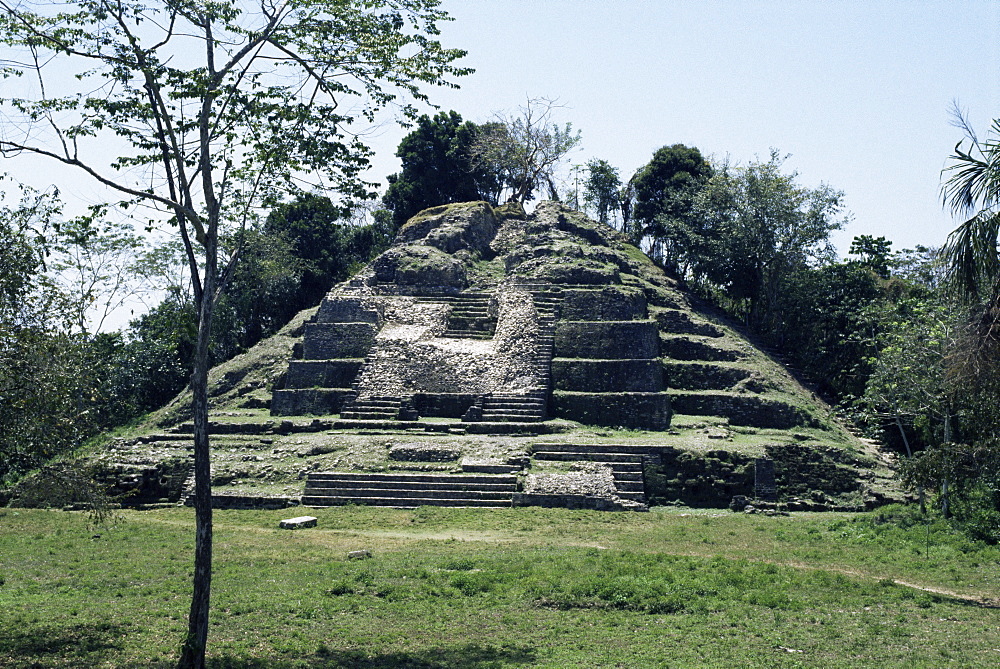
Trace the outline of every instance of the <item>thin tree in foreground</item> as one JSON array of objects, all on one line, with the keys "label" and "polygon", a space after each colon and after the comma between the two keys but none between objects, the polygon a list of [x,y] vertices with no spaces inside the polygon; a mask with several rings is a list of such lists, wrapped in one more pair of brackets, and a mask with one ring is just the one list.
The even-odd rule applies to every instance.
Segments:
[{"label": "thin tree in foreground", "polygon": [[350,124],[359,119],[372,121],[379,110],[392,105],[402,116],[415,117],[414,101],[426,101],[421,85],[454,85],[449,78],[469,72],[452,64],[465,52],[446,49],[436,40],[438,22],[448,19],[436,0],[265,0],[257,2],[172,0],[81,0],[74,2],[0,2],[0,72],[20,95],[0,100],[7,123],[0,142],[3,157],[31,154],[71,166],[112,190],[123,205],[147,207],[151,223],[169,218],[182,239],[193,282],[198,315],[198,334],[191,388],[193,394],[196,531],[194,587],[188,627],[179,667],[204,667],[208,627],[212,550],[212,514],[207,393],[209,338],[214,308],[239,259],[239,252],[220,263],[219,238],[226,226],[239,228],[284,197],[322,186],[354,199],[368,196],[368,187],[359,178],[371,152]]}]

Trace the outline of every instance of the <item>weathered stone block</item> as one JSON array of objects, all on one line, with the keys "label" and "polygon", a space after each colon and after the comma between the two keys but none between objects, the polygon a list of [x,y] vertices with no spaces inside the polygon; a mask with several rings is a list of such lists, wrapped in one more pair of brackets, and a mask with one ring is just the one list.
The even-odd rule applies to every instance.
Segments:
[{"label": "weathered stone block", "polygon": [[616,265],[587,258],[557,258],[534,259],[518,266],[512,273],[513,276],[525,276],[536,280],[558,284],[587,284],[596,285],[615,284],[619,282],[619,271]]},{"label": "weathered stone block", "polygon": [[556,357],[575,358],[623,359],[654,358],[659,357],[659,341],[657,329],[654,321],[604,321],[598,322],[576,321],[562,321],[555,326],[554,353]]},{"label": "weathered stone block", "polygon": [[297,529],[315,527],[318,519],[316,517],[308,516],[302,516],[298,517],[279,521],[279,528],[284,529]]},{"label": "weathered stone block", "polygon": [[388,455],[389,459],[397,461],[420,462],[440,462],[457,461],[461,455],[460,451],[455,448],[417,444],[401,444],[391,448]]},{"label": "weathered stone block", "polygon": [[399,232],[398,241],[406,243],[420,240],[449,254],[464,249],[480,255],[488,249],[497,229],[497,219],[490,205],[485,202],[469,202],[438,206],[422,211],[408,221]]},{"label": "weathered stone block", "polygon": [[461,418],[479,395],[467,393],[416,393],[411,398],[411,403],[421,416],[457,418]]},{"label": "weathered stone block", "polygon": [[551,407],[554,416],[592,425],[615,426],[638,429],[663,430],[669,427],[671,416],[671,406],[670,397],[665,393],[586,393],[555,390],[552,394]]},{"label": "weathered stone block", "polygon": [[349,388],[357,375],[364,359],[339,359],[337,360],[294,360],[290,361],[285,383],[285,388],[309,388],[314,387],[337,388]]},{"label": "weathered stone block", "polygon": [[687,362],[677,362],[665,359],[662,363],[664,375],[664,382],[668,388],[687,390],[729,390],[752,375],[752,370],[746,368],[723,366],[709,363]]},{"label": "weathered stone block", "polygon": [[364,358],[373,344],[377,329],[373,325],[366,323],[311,323],[306,325],[303,343],[303,357],[308,360],[325,360],[339,358]]},{"label": "weathered stone block", "polygon": [[404,286],[415,286],[465,288],[468,284],[466,265],[459,259],[453,257],[432,246],[415,244],[389,249],[375,260],[372,265],[376,281],[383,283],[395,283]]},{"label": "weathered stone block", "polygon": [[378,310],[369,304],[372,300],[356,297],[333,296],[324,298],[316,315],[316,322],[327,322],[346,323],[363,322],[378,325],[382,319]]},{"label": "weathered stone block", "polygon": [[636,359],[610,360],[557,358],[552,361],[552,377],[554,388],[559,390],[595,392],[658,392],[663,390],[662,372],[658,359]]},{"label": "weathered stone block", "polygon": [[655,309],[651,315],[664,332],[674,334],[687,334],[711,337],[722,337],[724,334],[721,328],[710,323],[695,320],[687,312],[675,309]]},{"label": "weathered stone block", "polygon": [[764,428],[787,429],[798,426],[810,425],[813,421],[804,410],[780,401],[754,395],[742,395],[719,392],[694,392],[670,391],[673,410],[678,414],[720,416],[727,418],[731,424]]},{"label": "weathered stone block", "polygon": [[646,319],[646,302],[642,291],[636,288],[623,286],[605,286],[594,290],[578,289],[564,289],[561,313],[562,319],[570,321],[622,321]]},{"label": "weathered stone block", "polygon": [[271,404],[271,414],[276,416],[299,415],[320,415],[339,414],[346,402],[353,398],[354,393],[351,389],[317,388],[307,389],[284,389],[274,391]]},{"label": "weathered stone block", "polygon": [[663,357],[680,360],[715,361],[735,361],[741,359],[745,355],[739,351],[714,345],[708,342],[684,336],[666,335],[659,338]]}]

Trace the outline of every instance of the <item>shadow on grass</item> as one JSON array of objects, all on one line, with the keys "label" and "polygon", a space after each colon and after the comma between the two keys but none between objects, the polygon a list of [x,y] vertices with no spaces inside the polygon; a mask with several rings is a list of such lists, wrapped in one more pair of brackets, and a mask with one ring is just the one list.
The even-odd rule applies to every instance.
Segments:
[{"label": "shadow on grass", "polygon": [[19,629],[15,627],[7,627],[0,635],[0,660],[4,657],[19,658],[31,658],[37,661],[39,666],[45,666],[45,659],[57,659],[65,666],[86,666],[97,663],[105,656],[120,648],[120,640],[126,635],[126,628],[112,623],[99,622],[72,625],[67,627],[35,626]]},{"label": "shadow on grass", "polygon": [[470,644],[462,646],[443,648],[433,648],[419,651],[386,653],[372,655],[358,651],[343,651],[321,648],[315,655],[295,660],[261,659],[213,658],[208,663],[209,669],[498,669],[504,667],[520,667],[534,662],[536,658],[535,649],[526,647],[514,647],[496,648]]}]

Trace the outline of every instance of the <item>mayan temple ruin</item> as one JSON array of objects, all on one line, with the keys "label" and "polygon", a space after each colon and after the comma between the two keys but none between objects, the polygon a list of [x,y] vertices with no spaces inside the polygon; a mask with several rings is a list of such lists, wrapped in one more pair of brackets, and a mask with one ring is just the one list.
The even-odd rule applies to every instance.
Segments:
[{"label": "mayan temple ruin", "polygon": [[[279,334],[213,372],[213,479],[218,505],[337,504],[496,506],[537,504],[605,509],[645,509],[651,504],[729,505],[735,497],[794,509],[866,508],[885,500],[887,469],[872,450],[846,432],[784,368],[717,315],[701,307],[618,232],[556,202],[543,202],[529,215],[518,204],[494,208],[482,201],[441,206],[421,212],[401,229],[394,244],[350,280],[334,287],[317,308],[301,314]],[[188,457],[183,440],[190,430],[183,396],[157,415],[156,431],[136,440],[120,441],[104,461],[122,486],[141,499],[183,500]]]}]

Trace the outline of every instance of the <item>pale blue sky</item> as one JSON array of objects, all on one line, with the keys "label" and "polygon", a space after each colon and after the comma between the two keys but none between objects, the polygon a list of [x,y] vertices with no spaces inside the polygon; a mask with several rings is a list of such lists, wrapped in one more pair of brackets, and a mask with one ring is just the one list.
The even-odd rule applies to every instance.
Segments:
[{"label": "pale blue sky", "polygon": [[[940,172],[961,133],[950,125],[948,111],[953,99],[969,110],[974,126],[984,134],[992,117],[1000,116],[1000,2],[993,0],[934,2],[745,1],[559,0],[445,0],[443,6],[456,20],[443,28],[443,43],[470,51],[464,62],[478,71],[460,80],[460,90],[433,90],[433,101],[474,121],[486,121],[495,110],[514,110],[529,97],[555,97],[567,106],[558,116],[582,131],[583,149],[572,157],[575,163],[597,156],[613,163],[626,178],[662,145],[678,143],[696,146],[705,154],[743,162],[768,155],[771,146],[791,155],[785,167],[799,171],[801,183],[814,187],[823,181],[843,191],[855,221],[834,239],[843,254],[855,234],[885,235],[896,247],[942,243],[955,222],[939,203]],[[377,180],[399,168],[392,154],[404,131],[388,130],[377,141],[380,153],[370,177]]]},{"label": "pale blue sky", "polygon": [[[596,157],[608,160],[627,178],[661,146],[678,143],[696,146],[706,155],[741,162],[767,157],[772,147],[790,155],[785,168],[799,171],[801,184],[814,187],[823,181],[841,190],[855,221],[833,238],[843,254],[856,234],[885,235],[899,247],[941,244],[956,222],[942,209],[939,192],[941,170],[961,133],[951,125],[948,111],[954,99],[969,111],[973,125],[984,135],[993,117],[1000,117],[1000,0],[897,1],[643,0],[443,0],[443,7],[455,20],[442,26],[444,45],[469,50],[463,63],[478,71],[459,80],[460,89],[428,89],[432,102],[480,123],[497,111],[513,111],[530,97],[557,98],[565,107],[555,119],[582,130],[582,149],[570,157],[575,164]],[[71,211],[84,204],[116,198],[75,170],[24,158],[4,162],[2,169],[39,188],[59,183]],[[388,122],[368,138],[378,153],[367,179],[380,182],[400,167],[394,151],[406,131]]]}]

